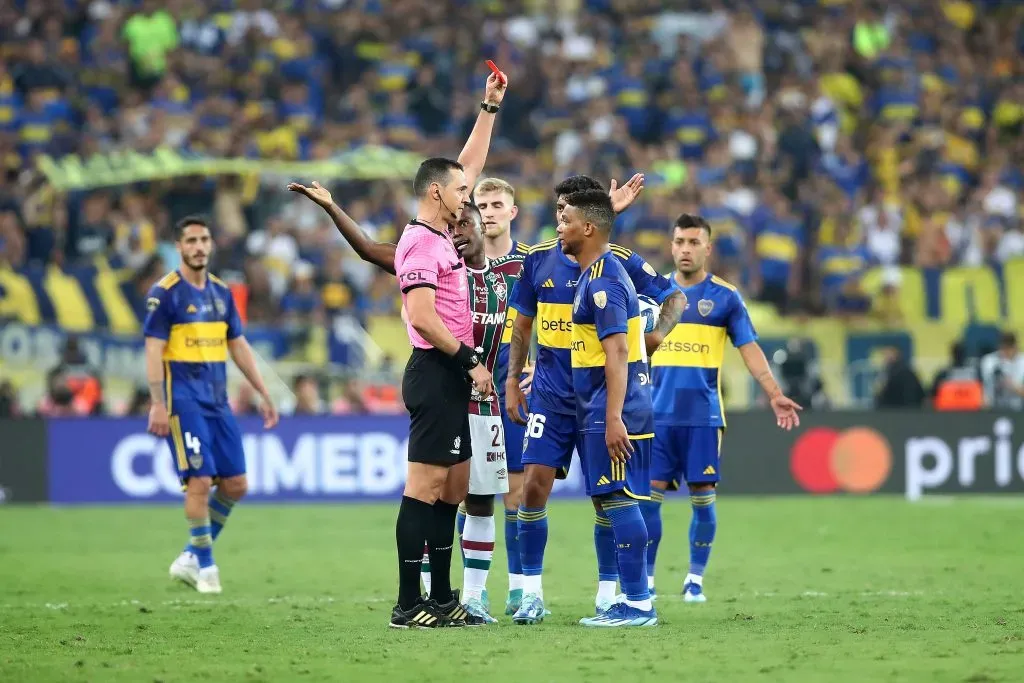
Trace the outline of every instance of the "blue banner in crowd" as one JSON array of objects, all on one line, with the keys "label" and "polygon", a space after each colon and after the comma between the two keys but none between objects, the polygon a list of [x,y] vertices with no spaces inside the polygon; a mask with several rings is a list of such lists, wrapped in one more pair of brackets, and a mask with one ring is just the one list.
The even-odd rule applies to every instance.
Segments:
[{"label": "blue banner in crowd", "polygon": [[[21,367],[33,366],[46,370],[54,367],[59,363],[69,332],[55,326],[29,326],[12,322],[0,326],[0,360]],[[144,341],[141,335],[137,337],[120,337],[99,332],[75,334],[81,349],[91,365],[101,374],[122,377],[141,377],[144,372]],[[246,330],[246,337],[257,351],[265,357],[279,358],[289,353],[289,343],[287,335],[279,329],[253,327]]]},{"label": "blue banner in crowd", "polygon": [[[405,483],[408,424],[407,416],[287,417],[273,430],[265,431],[259,418],[240,418],[249,478],[249,499],[253,501],[347,501],[399,499]],[[182,494],[167,441],[149,435],[142,419],[53,419],[48,421],[49,500],[57,504],[139,502],[165,502],[181,500]],[[556,483],[555,495],[585,495],[578,467],[574,467],[567,480]]]}]

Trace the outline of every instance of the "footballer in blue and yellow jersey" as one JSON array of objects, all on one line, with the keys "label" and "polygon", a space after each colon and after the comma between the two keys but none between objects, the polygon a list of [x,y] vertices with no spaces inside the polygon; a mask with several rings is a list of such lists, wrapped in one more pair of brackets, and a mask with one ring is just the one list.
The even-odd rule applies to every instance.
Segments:
[{"label": "footballer in blue and yellow jersey", "polygon": [[143,330],[146,337],[166,340],[163,357],[165,375],[165,399],[170,413],[197,413],[205,415],[218,415],[230,412],[227,394],[228,341],[243,335],[242,325],[230,291],[226,284],[214,276],[208,274],[206,285],[199,289],[185,281],[178,271],[172,271],[151,288],[147,300],[147,313]]},{"label": "footballer in blue and yellow jersey", "polygon": [[[646,342],[637,293],[624,262],[614,253],[608,241],[615,215],[610,199],[601,189],[570,193],[558,227],[561,249],[584,265],[572,306],[571,371],[577,406],[578,449],[584,483],[597,511],[594,533],[600,591],[595,601],[596,617],[581,619],[581,625],[605,627],[654,626],[658,620],[651,601],[645,561],[648,537],[638,500],[649,501],[652,410],[646,363]],[[626,598],[622,603],[598,602],[607,582],[607,594],[615,592],[610,564],[617,565],[616,577]]]},{"label": "footballer in blue and yellow jersey", "polygon": [[608,359],[602,341],[613,334],[625,334],[627,347],[625,389],[621,417],[630,440],[648,440],[654,437],[651,393],[644,337],[644,323],[640,315],[637,293],[621,261],[609,251],[604,253],[580,278],[573,306],[571,356],[573,390],[576,395],[576,421],[583,445],[593,433],[598,438],[595,447],[579,448],[589,496],[601,495],[621,490],[634,497],[646,497],[649,487],[647,467],[631,467],[625,462],[617,463],[610,461],[604,441],[608,415]]},{"label": "footballer in blue and yellow jersey", "polygon": [[643,510],[650,531],[647,560],[647,575],[653,578],[656,554],[661,537],[660,505],[666,490],[678,488],[684,479],[689,488],[693,514],[690,531],[690,568],[682,586],[685,602],[704,602],[703,578],[717,526],[715,501],[720,472],[721,441],[726,423],[722,394],[722,368],[727,339],[738,348],[746,366],[768,394],[779,426],[788,429],[800,425],[796,411],[801,408],[783,395],[774,379],[743,301],[736,287],[707,272],[706,263],[711,251],[711,227],[703,217],[682,214],[674,224],[671,249],[676,268],[671,281],[684,293],[687,303],[676,324],[651,357],[655,434],[651,463],[651,501]]},{"label": "footballer in blue and yellow jersey", "polygon": [[206,270],[214,246],[209,228],[202,219],[187,216],[175,226],[176,245],[182,262],[181,268],[164,276],[149,292],[144,326],[146,369],[152,403],[147,429],[153,434],[166,437],[186,494],[185,512],[190,524],[190,542],[170,567],[170,575],[204,593],[221,593],[219,574],[213,558],[213,543],[236,502],[246,493],[246,462],[239,428],[231,413],[227,397],[227,362],[229,355],[263,399],[261,409],[267,429],[277,423],[277,414],[243,333],[241,320],[228,286]]},{"label": "footballer in blue and yellow jersey", "polygon": [[[564,253],[556,239],[533,246],[524,261],[522,273],[514,289],[510,304],[520,315],[534,318],[537,332],[537,355],[530,398],[530,421],[524,446],[523,464],[538,464],[559,469],[568,468],[575,442],[576,397],[573,390],[570,353],[573,331],[572,310],[577,284],[581,275],[580,267]],[[661,304],[676,291],[668,279],[660,275],[639,255],[621,246],[611,245],[609,255],[618,261],[636,291]]]}]

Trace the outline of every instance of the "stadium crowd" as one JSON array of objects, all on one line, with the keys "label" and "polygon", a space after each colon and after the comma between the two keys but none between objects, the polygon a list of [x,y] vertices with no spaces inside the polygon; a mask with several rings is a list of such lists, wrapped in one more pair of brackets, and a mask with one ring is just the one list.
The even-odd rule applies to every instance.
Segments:
[{"label": "stadium crowd", "polygon": [[[195,177],[58,193],[36,167],[36,157],[171,148],[219,157],[318,160],[371,143],[425,154],[454,154],[474,121],[488,57],[501,64],[513,84],[503,104],[486,171],[512,182],[520,210],[513,237],[529,244],[553,234],[552,185],[573,172],[622,180],[638,170],[646,174],[646,193],[616,223],[616,240],[668,271],[667,229],[681,211],[706,215],[716,235],[716,272],[783,313],[900,315],[858,286],[868,265],[981,265],[1024,255],[1024,65],[1024,6],[1010,0],[908,0],[897,4],[862,0],[678,0],[368,0],[218,1],[0,0],[0,270],[90,265],[89,278],[100,261],[123,273],[120,291],[138,316],[148,287],[176,262],[169,226],[185,214],[208,213],[218,230],[217,273],[248,288],[250,324],[320,325],[339,309],[359,315],[396,314],[400,301],[393,279],[363,264],[341,243],[326,215],[313,203],[285,192],[281,180],[245,176]],[[392,239],[413,209],[407,180],[331,183],[343,208],[377,238]],[[32,280],[37,297],[46,299],[45,287]]]}]

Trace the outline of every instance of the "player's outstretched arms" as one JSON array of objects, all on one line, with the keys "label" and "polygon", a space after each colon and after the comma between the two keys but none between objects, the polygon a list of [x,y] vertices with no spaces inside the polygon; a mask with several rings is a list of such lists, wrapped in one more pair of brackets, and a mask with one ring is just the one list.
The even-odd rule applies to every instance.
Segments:
[{"label": "player's outstretched arms", "polygon": [[749,372],[758,382],[769,399],[779,427],[788,431],[800,426],[800,421],[798,411],[803,410],[801,406],[785,396],[772,374],[770,367],[763,351],[757,342],[749,342],[738,349]]},{"label": "player's outstretched arms", "polygon": [[261,398],[260,410],[264,420],[264,428],[269,429],[275,426],[279,420],[278,411],[265,385],[251,348],[244,336],[239,336],[228,340],[228,349],[233,361]]},{"label": "player's outstretched arms", "polygon": [[166,340],[154,337],[146,337],[145,342],[145,353],[146,375],[150,394],[151,404],[149,413],[147,431],[155,436],[164,437],[169,433],[169,417],[167,407],[165,402],[164,387],[165,378],[164,374],[163,353],[166,346]]},{"label": "player's outstretched arms", "polygon": [[513,327],[509,353],[508,374],[506,378],[497,378],[497,381],[505,380],[506,388],[506,414],[517,424],[525,425],[528,412],[528,406],[526,396],[520,384],[520,378],[522,374],[527,360],[534,321],[534,317],[524,315],[520,312],[513,322]]},{"label": "player's outstretched arms", "polygon": [[339,232],[362,260],[373,264],[391,274],[395,274],[395,255],[397,248],[394,244],[374,241],[334,202],[331,193],[315,180],[310,187],[297,183],[289,183],[287,189],[305,196],[318,204],[328,213]]},{"label": "player's outstretched arms", "polygon": [[645,344],[649,358],[653,354],[679,321],[687,302],[685,293],[677,291],[672,294],[662,303],[659,317],[652,332],[645,335]]}]

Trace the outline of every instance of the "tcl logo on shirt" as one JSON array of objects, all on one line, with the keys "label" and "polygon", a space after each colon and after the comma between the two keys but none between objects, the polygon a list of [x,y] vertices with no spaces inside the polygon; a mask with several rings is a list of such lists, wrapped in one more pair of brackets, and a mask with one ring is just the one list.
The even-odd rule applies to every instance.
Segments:
[{"label": "tcl logo on shirt", "polygon": [[400,280],[404,283],[425,282],[428,280],[421,271],[412,271],[400,275]]}]

